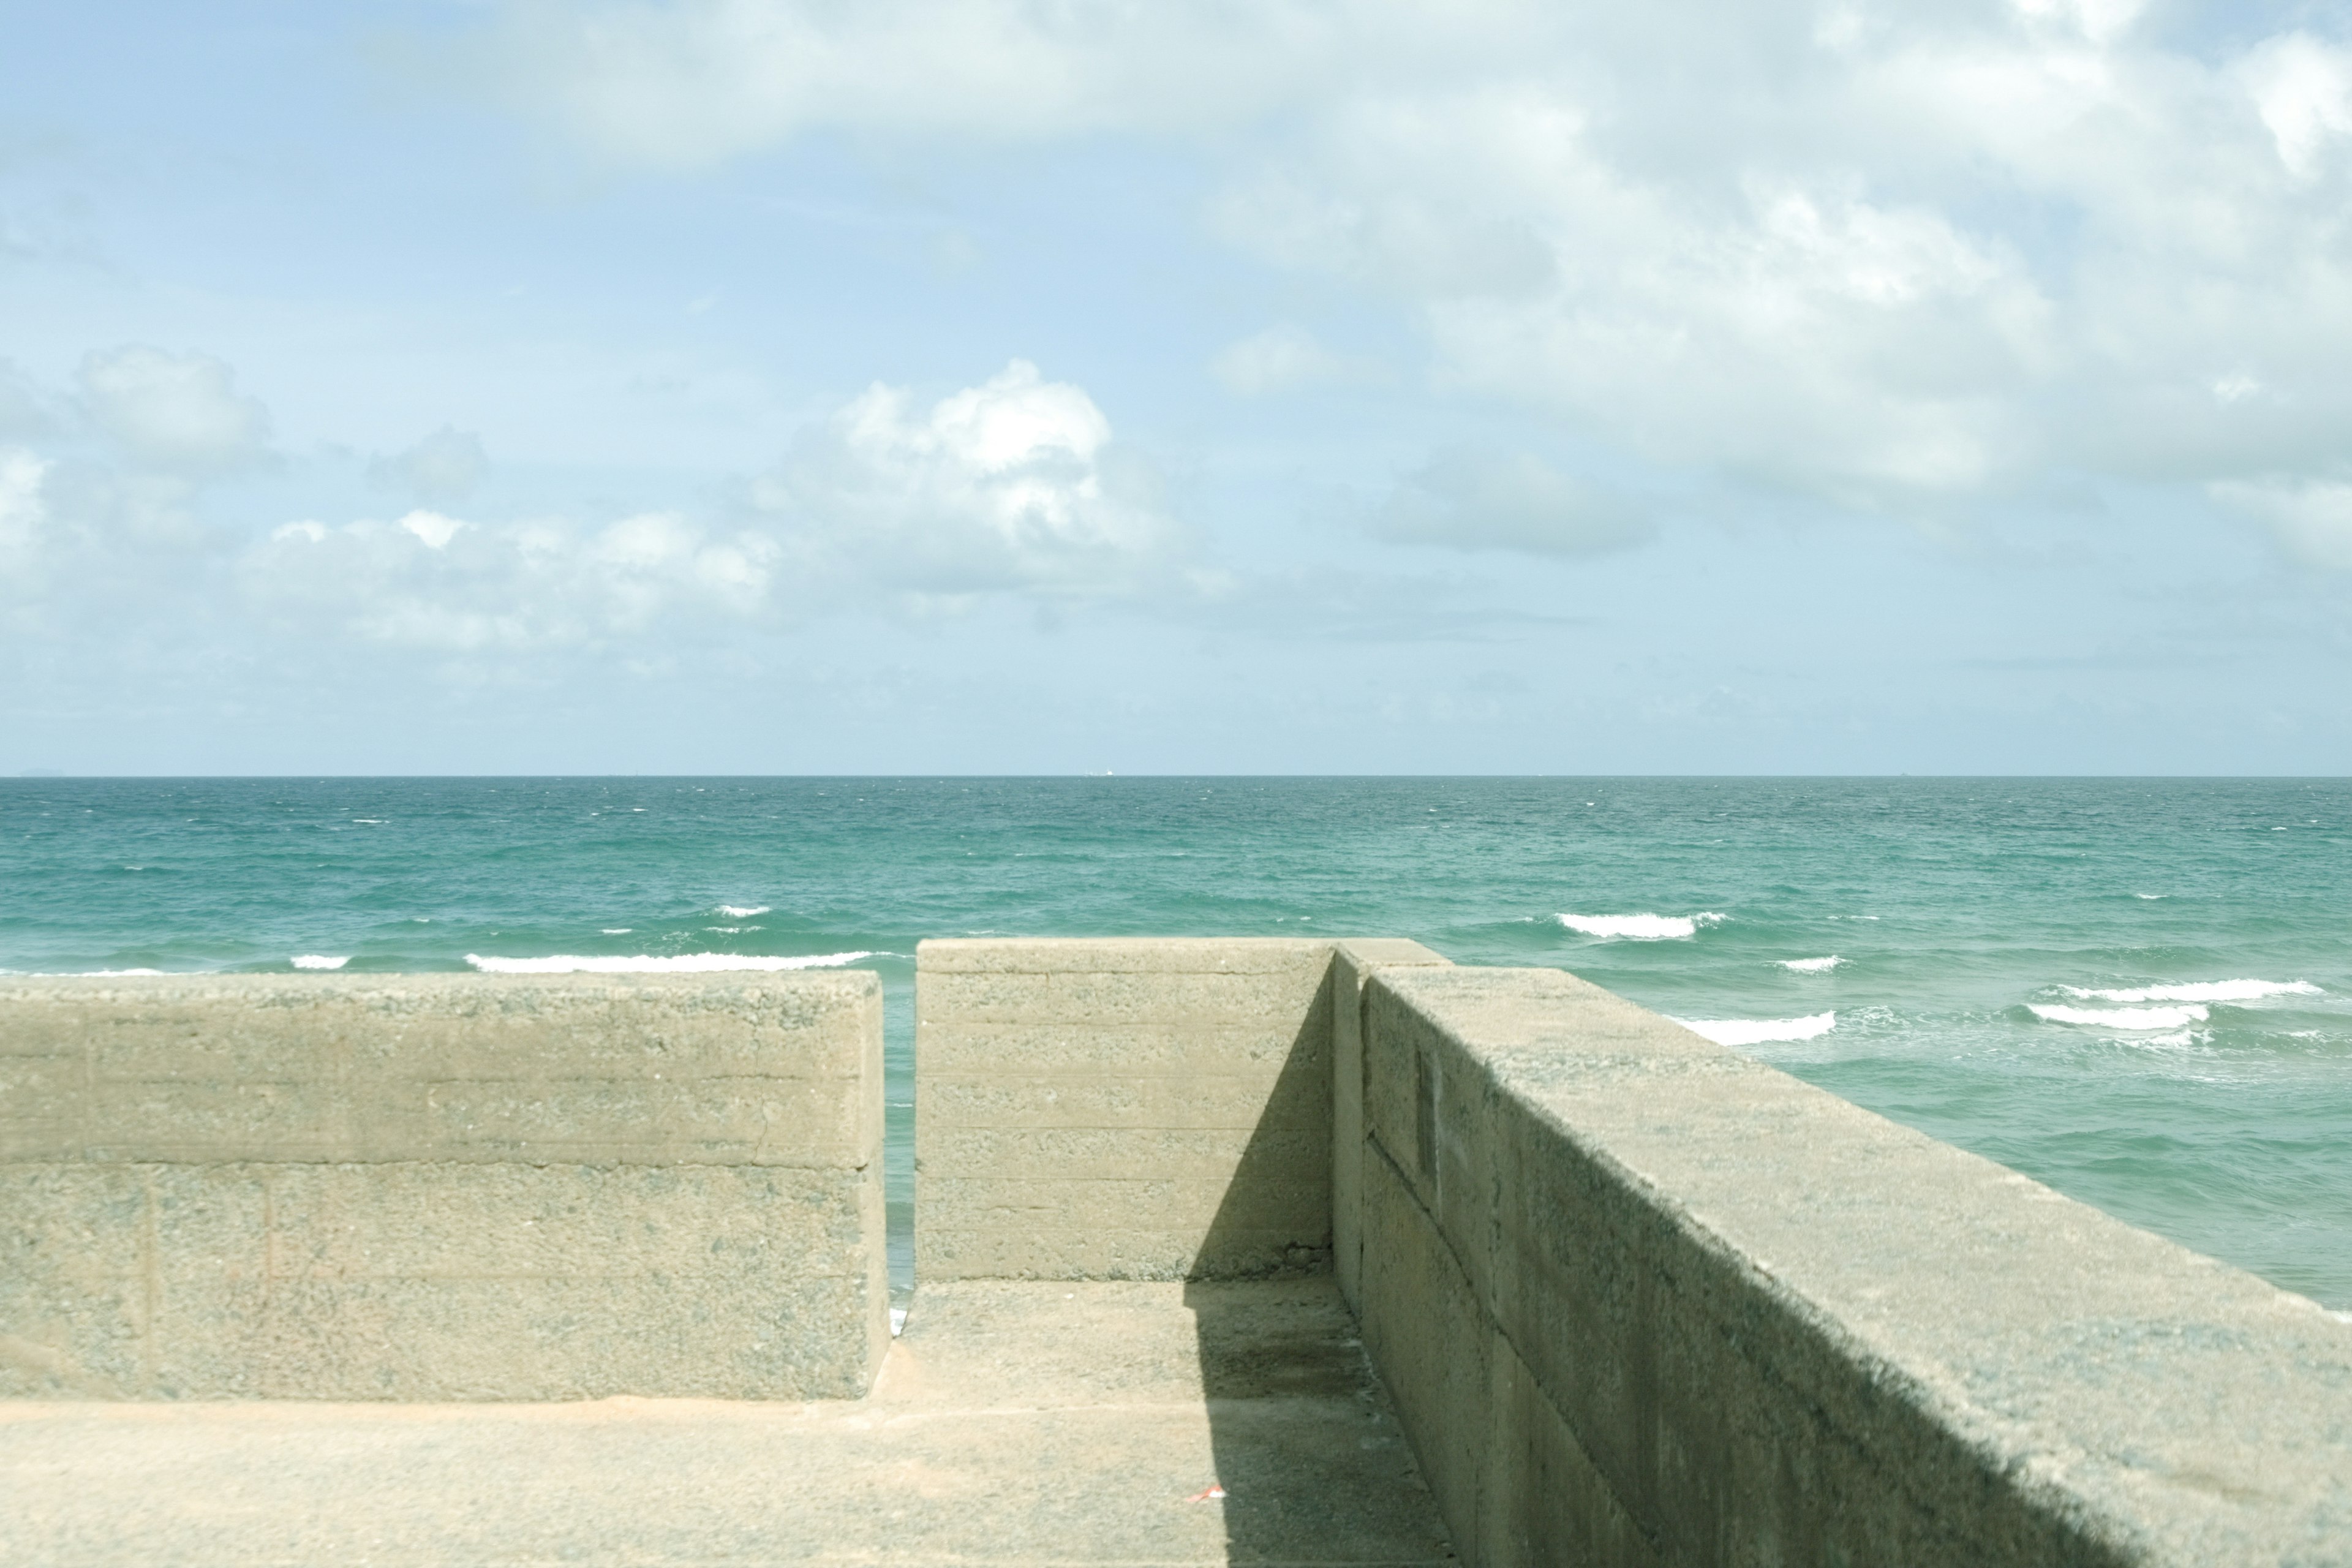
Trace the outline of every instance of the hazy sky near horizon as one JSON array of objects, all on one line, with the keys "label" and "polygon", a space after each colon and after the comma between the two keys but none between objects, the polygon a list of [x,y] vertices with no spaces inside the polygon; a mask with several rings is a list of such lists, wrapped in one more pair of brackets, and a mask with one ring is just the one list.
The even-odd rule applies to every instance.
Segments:
[{"label": "hazy sky near horizon", "polygon": [[1652,4],[750,0],[0,5],[0,772],[2352,773],[2352,10],[2340,5],[2065,0]]}]

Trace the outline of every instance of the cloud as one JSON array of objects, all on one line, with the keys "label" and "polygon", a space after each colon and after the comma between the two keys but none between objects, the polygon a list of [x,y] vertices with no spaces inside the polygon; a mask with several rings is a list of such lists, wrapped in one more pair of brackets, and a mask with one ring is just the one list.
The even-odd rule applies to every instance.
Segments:
[{"label": "cloud", "polygon": [[418,539],[430,550],[445,551],[457,531],[467,525],[461,521],[429,511],[418,510],[410,513],[400,520],[397,526]]},{"label": "cloud", "polygon": [[2211,487],[2216,500],[2266,525],[2290,555],[2308,565],[2334,571],[2352,571],[2352,484],[2336,481],[2241,482],[2225,480]]},{"label": "cloud", "polygon": [[1325,6],[1275,0],[1260,4],[1034,5],[1017,0],[978,0],[945,6],[911,0],[871,0],[851,6],[796,0],[694,0],[572,5],[523,0],[504,6],[498,22],[435,64],[622,163],[688,169],[781,143],[809,130],[845,126],[887,135],[949,132],[1009,142],[1145,123],[1197,127],[1265,112],[1345,24]]},{"label": "cloud", "polygon": [[43,485],[48,465],[32,451],[16,447],[0,447],[0,584],[22,585],[29,574],[41,544],[46,517]]},{"label": "cloud", "polygon": [[1425,467],[1403,479],[1366,520],[1367,531],[1391,542],[1564,555],[1593,554],[1630,547],[1652,538],[1655,528],[1643,509],[1612,492],[1571,479],[1532,454],[1457,447],[1436,454]]},{"label": "cloud", "polygon": [[[1887,8],[1774,0],[1736,8],[1694,0],[1612,9],[1539,6],[1513,0],[1028,5],[682,0],[678,4],[507,5],[468,47],[481,80],[601,158],[679,167],[757,153],[818,131],[955,146],[1118,134],[1184,142],[1212,168],[1211,231],[1276,268],[1391,302],[1426,335],[1440,391],[1506,400],[1630,458],[1808,495],[1838,508],[1936,516],[2084,479],[2189,485],[2325,470],[2352,415],[2352,264],[2341,217],[2352,197],[2352,51],[2301,29],[2255,38],[2124,0],[2040,0]],[[1246,395],[1305,383],[1332,369],[1305,335],[1280,327],[1218,354],[1218,377]]]},{"label": "cloud", "polygon": [[498,520],[429,509],[335,525],[311,518],[286,523],[241,555],[236,572],[245,603],[286,629],[462,656],[516,655],[720,636],[730,627],[779,626],[887,599],[918,610],[1002,593],[1056,603],[1131,591],[1181,564],[1180,533],[1151,503],[1146,477],[1117,460],[1108,421],[1081,387],[1046,381],[1034,365],[1017,360],[993,378],[923,405],[908,391],[877,384],[800,437],[784,463],[749,485],[745,512],[729,524],[697,520],[677,510],[646,510],[597,528],[563,519]]},{"label": "cloud", "polygon": [[921,407],[910,391],[877,384],[797,443],[787,461],[754,484],[752,500],[809,559],[809,569],[835,580],[865,582],[904,592],[946,596],[1013,590],[1067,599],[1123,592],[1180,552],[1182,536],[1158,508],[1148,472],[1116,454],[1108,420],[1082,387],[1045,381],[1035,364],[1016,359],[993,378]]},{"label": "cloud", "polygon": [[478,436],[446,426],[401,453],[373,460],[368,469],[370,482],[381,488],[404,490],[426,505],[447,505],[463,501],[474,492],[490,467],[487,453]]},{"label": "cloud", "polygon": [[2239,68],[2254,98],[2262,121],[2271,132],[2281,163],[2300,181],[2317,179],[2335,139],[2352,134],[2352,53],[2331,47],[2300,31],[2271,38],[2249,53]]},{"label": "cloud", "polygon": [[310,519],[282,525],[239,560],[238,577],[247,603],[294,630],[337,630],[367,641],[451,654],[511,653],[597,647],[661,629],[689,637],[713,621],[758,620],[771,606],[771,569],[778,552],[772,540],[703,528],[673,512],[643,512],[591,531],[556,521],[488,524],[415,510],[393,522],[362,521],[333,528]]},{"label": "cloud", "polygon": [[1212,374],[1229,391],[1239,396],[1262,396],[1316,384],[1347,384],[1386,379],[1376,361],[1332,353],[1303,328],[1285,322],[1229,344],[1212,361]]},{"label": "cloud", "polygon": [[11,363],[0,359],[0,440],[26,438],[53,433],[58,424],[50,408],[51,400]]},{"label": "cloud", "polygon": [[221,360],[199,353],[175,354],[150,347],[128,345],[85,357],[78,375],[83,405],[92,423],[140,465],[198,474],[219,472],[248,464],[266,455],[270,419],[264,405],[236,391],[234,372]]}]

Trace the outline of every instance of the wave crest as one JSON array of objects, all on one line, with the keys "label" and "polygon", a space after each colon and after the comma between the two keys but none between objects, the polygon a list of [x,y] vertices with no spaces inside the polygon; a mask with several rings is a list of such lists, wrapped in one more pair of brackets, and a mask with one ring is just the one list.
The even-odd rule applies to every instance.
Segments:
[{"label": "wave crest", "polygon": [[1795,973],[1825,973],[1834,969],[1843,962],[1839,956],[1830,955],[1822,957],[1776,961],[1779,966]]},{"label": "wave crest", "polygon": [[2322,987],[2309,982],[2268,982],[2258,978],[2122,988],[2087,988],[2062,985],[2056,989],[2076,998],[2123,1003],[2170,1002],[2195,1003],[2252,1001],[2278,994],[2322,994]]},{"label": "wave crest", "polygon": [[299,970],[329,971],[341,970],[350,961],[350,955],[335,956],[314,954],[294,955],[290,960],[292,966]]},{"label": "wave crest", "polygon": [[2081,1008],[2053,1005],[2028,1004],[2031,1011],[2044,1021],[2079,1026],[2132,1030],[2165,1030],[2206,1021],[2210,1014],[2204,1006]]},{"label": "wave crest", "polygon": [[1675,1020],[1685,1027],[1721,1046],[1737,1047],[1782,1041],[1796,1041],[1815,1038],[1835,1027],[1835,1011],[1807,1016],[1776,1020]]},{"label": "wave crest", "polygon": [[1664,916],[1653,913],[1610,915],[1557,914],[1555,918],[1566,928],[1595,938],[1641,941],[1685,940],[1694,937],[1697,930],[1720,924],[1728,917],[1718,912],[1704,911],[1690,917]]},{"label": "wave crest", "polygon": [[772,906],[736,906],[723,904],[718,907],[718,912],[725,916],[735,919],[744,919],[770,912]]}]

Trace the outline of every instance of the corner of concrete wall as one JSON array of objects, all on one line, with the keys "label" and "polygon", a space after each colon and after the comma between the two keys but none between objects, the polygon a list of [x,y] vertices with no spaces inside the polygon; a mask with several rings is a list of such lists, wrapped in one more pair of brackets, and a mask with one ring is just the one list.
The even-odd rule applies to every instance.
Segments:
[{"label": "corner of concrete wall", "polygon": [[889,1343],[882,1169],[882,996],[871,972],[767,976],[199,976],[0,983],[0,1394],[137,1398],[563,1399],[616,1394],[798,1398],[863,1394]]},{"label": "corner of concrete wall", "polygon": [[1445,966],[1452,961],[1416,942],[1399,939],[1345,939],[1335,944],[1332,960],[1332,1226],[1334,1269],[1339,1288],[1351,1310],[1361,1310],[1360,1282],[1362,1239],[1362,1171],[1364,1146],[1362,1016],[1364,989],[1373,974],[1388,966]]},{"label": "corner of concrete wall", "polygon": [[1284,939],[992,939],[924,942],[918,950],[917,1278],[1212,1279],[1327,1268],[1330,1244],[1330,942]]},{"label": "corner of concrete wall", "polygon": [[1364,988],[1361,1320],[1366,1347],[1391,1394],[1465,1563],[2073,1564],[2352,1563],[2352,1329],[2307,1302],[1817,1090],[1559,971],[1405,967],[1379,970]]}]

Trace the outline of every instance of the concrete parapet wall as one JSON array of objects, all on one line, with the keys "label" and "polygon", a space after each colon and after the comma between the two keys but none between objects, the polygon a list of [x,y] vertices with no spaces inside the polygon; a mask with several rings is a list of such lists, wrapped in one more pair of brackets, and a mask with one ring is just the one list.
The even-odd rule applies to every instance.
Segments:
[{"label": "concrete parapet wall", "polygon": [[2027,1178],[1874,1116],[1555,970],[1381,967],[1362,987],[1361,1316],[1363,1333],[1467,1563],[1696,1564],[2318,1563],[2352,1562],[2352,1329],[2309,1302],[2062,1197]]},{"label": "concrete parapet wall", "polygon": [[864,972],[772,976],[232,976],[9,982],[0,987],[0,1394],[149,1398],[551,1399],[616,1394],[796,1398],[862,1394],[889,1342],[881,1169],[881,998],[877,977]]},{"label": "concrete parapet wall", "polygon": [[929,941],[919,947],[916,1259],[918,1278],[1169,1279],[1234,1277],[1328,1267],[1331,1209],[1330,942],[1274,939]]},{"label": "concrete parapet wall", "polygon": [[1356,939],[1336,943],[1332,960],[1333,1126],[1332,1215],[1334,1271],[1343,1297],[1353,1310],[1361,1313],[1360,1274],[1363,1161],[1365,1146],[1361,1024],[1363,989],[1374,973],[1386,965],[1444,965],[1451,962],[1416,942],[1392,939]]}]

